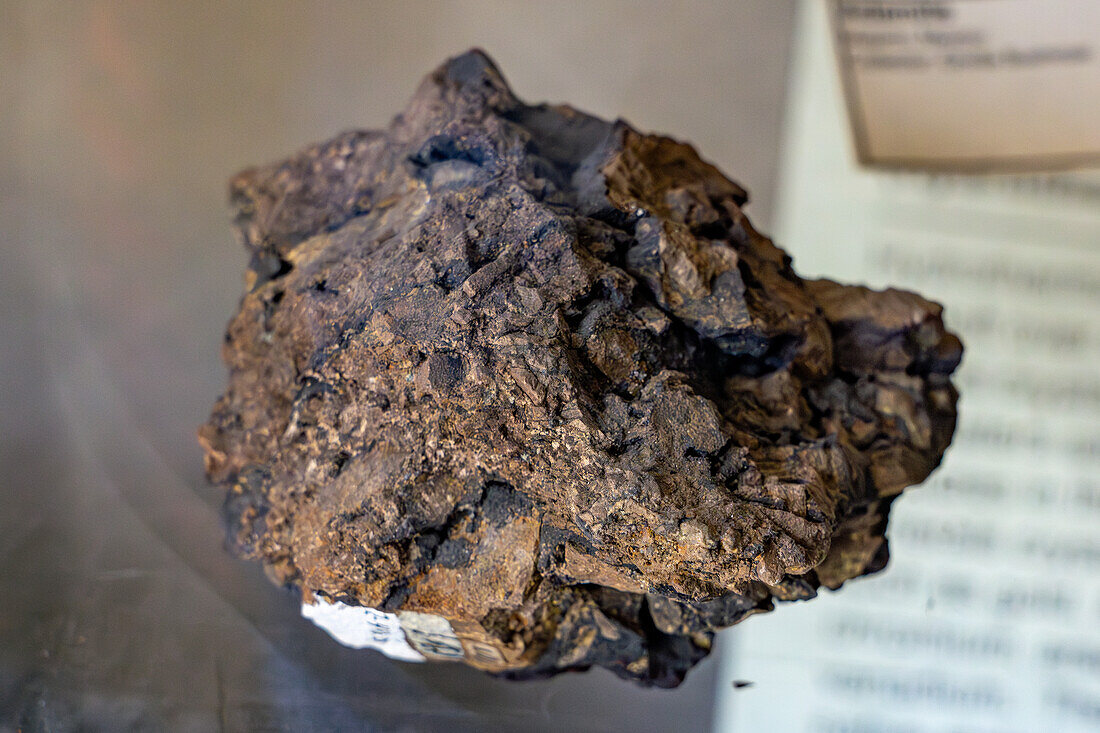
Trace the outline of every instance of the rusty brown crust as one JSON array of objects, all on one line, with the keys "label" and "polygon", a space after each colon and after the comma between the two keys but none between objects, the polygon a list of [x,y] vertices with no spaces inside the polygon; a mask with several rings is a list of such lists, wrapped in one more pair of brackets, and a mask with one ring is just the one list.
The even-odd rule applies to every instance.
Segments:
[{"label": "rusty brown crust", "polygon": [[560,106],[528,106],[517,100],[487,56],[471,51],[434,71],[386,131],[348,132],[272,166],[246,171],[231,181],[238,231],[251,255],[246,292],[222,349],[230,384],[201,433],[209,477],[228,489],[227,512],[233,543],[247,556],[262,560],[275,581],[346,603],[440,615],[500,653],[470,663],[508,676],[539,676],[598,664],[643,682],[671,686],[709,649],[712,632],[783,600],[804,598],[885,566],[888,505],[901,490],[928,477],[952,439],[957,395],[948,378],[960,360],[961,342],[943,328],[940,306],[914,294],[801,279],[785,253],[751,227],[742,210],[748,195],[686,145]]}]

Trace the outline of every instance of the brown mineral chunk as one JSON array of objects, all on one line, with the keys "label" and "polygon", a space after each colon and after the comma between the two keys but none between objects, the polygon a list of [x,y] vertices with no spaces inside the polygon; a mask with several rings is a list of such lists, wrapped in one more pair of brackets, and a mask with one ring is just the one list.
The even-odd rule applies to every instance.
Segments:
[{"label": "brown mineral chunk", "polygon": [[748,194],[684,144],[560,106],[527,106],[514,96],[490,60],[476,50],[449,61],[427,78],[386,131],[348,132],[275,165],[243,172],[230,184],[237,228],[251,256],[245,295],[223,344],[230,384],[201,432],[209,477],[226,488],[231,543],[309,601],[336,601],[397,614],[412,646],[429,658],[454,658],[508,677],[528,678],[599,665],[644,683],[673,687],[710,648],[713,631],[784,600],[803,599],[885,566],[887,510],[899,491],[928,477],[952,439],[957,395],[948,378],[959,362],[962,344],[944,329],[939,306],[911,293],[800,279],[786,254],[751,227],[742,210]]}]

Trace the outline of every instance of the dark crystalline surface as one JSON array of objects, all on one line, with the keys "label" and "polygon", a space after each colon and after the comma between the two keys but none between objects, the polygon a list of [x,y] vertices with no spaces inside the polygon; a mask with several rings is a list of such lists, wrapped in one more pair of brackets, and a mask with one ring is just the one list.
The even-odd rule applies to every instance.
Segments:
[{"label": "dark crystalline surface", "polygon": [[[299,588],[306,603],[338,602],[396,613],[414,647],[428,658],[457,658],[493,673],[523,679],[599,665],[643,683],[673,687],[710,648],[714,631],[785,600],[803,599],[885,566],[887,510],[900,491],[928,477],[952,439],[957,395],[948,378],[961,358],[961,342],[943,328],[940,306],[915,295],[799,278],[788,256],[751,227],[742,210],[747,194],[684,144],[560,106],[527,106],[514,96],[488,57],[472,51],[433,71],[387,130],[348,132],[278,164],[241,173],[231,184],[237,228],[251,256],[245,295],[225,339],[230,384],[201,433],[209,477],[226,488],[231,542],[246,556],[262,560],[274,581]],[[454,643],[445,648],[425,642],[425,627]]]}]

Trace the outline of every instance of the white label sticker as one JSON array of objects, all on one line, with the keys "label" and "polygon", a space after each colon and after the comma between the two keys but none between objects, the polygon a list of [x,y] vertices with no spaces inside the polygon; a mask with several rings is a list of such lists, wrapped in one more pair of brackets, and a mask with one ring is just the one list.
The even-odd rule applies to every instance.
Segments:
[{"label": "white label sticker", "polygon": [[302,603],[302,615],[327,632],[340,643],[351,648],[373,648],[393,659],[412,662],[423,662],[426,658],[409,645],[397,615],[370,608],[319,599],[313,604]]},{"label": "white label sticker", "polygon": [[425,655],[433,659],[448,660],[462,660],[465,656],[464,648],[448,620],[442,617],[430,614],[403,611],[399,613],[400,622],[412,645]]}]

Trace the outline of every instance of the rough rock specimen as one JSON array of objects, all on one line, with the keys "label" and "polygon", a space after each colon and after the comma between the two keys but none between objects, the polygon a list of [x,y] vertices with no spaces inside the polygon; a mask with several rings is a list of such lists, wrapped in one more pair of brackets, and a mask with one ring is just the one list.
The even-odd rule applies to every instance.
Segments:
[{"label": "rough rock specimen", "polygon": [[684,144],[560,106],[528,106],[516,98],[489,59],[476,50],[451,60],[429,76],[387,130],[346,133],[278,164],[242,173],[231,184],[237,228],[251,255],[246,293],[224,341],[230,384],[201,433],[209,477],[229,490],[226,508],[232,542],[247,556],[262,559],[274,580],[299,588],[306,603],[334,601],[396,614],[414,648],[428,658],[462,657],[471,665],[516,679],[599,665],[644,683],[673,687],[710,648],[714,629],[885,566],[887,509],[901,490],[924,479],[937,465],[954,432],[956,393],[948,379],[962,355],[959,339],[944,330],[939,306],[911,293],[800,279],[786,254],[752,229],[742,210],[748,195]]}]

